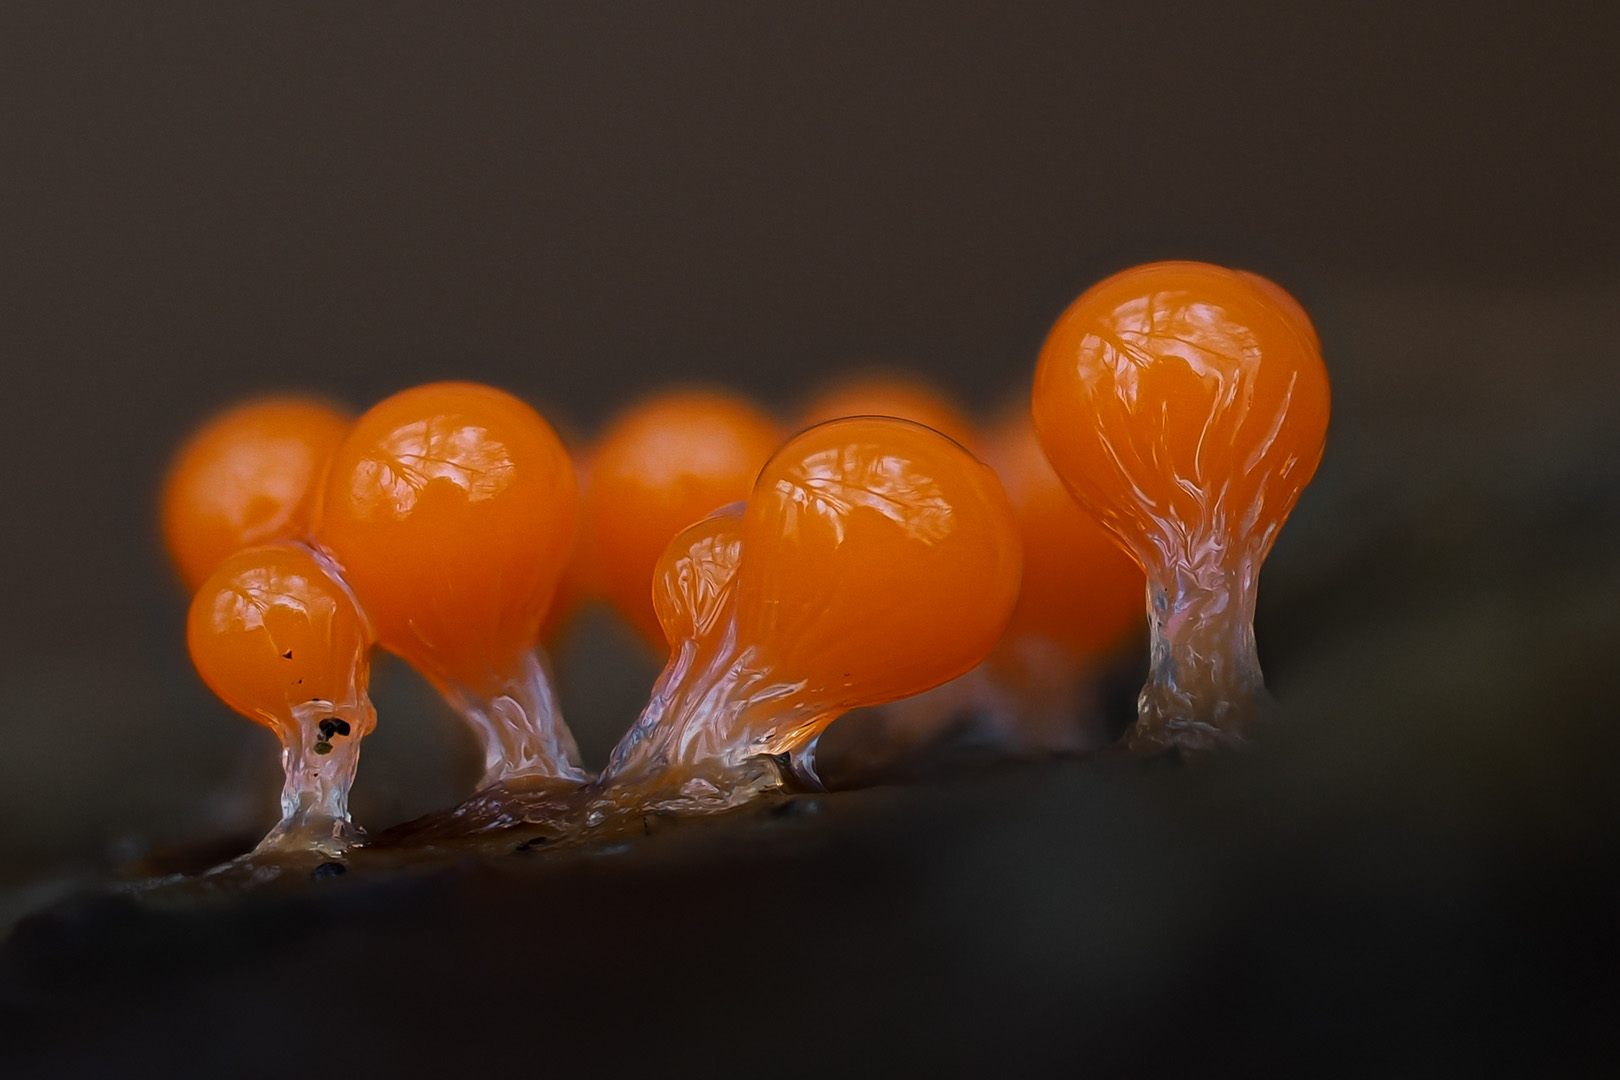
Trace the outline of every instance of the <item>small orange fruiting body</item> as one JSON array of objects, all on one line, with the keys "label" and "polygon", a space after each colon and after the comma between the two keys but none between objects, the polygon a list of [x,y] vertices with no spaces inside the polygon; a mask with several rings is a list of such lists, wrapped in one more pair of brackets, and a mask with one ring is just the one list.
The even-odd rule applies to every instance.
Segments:
[{"label": "small orange fruiting body", "polygon": [[323,709],[355,709],[366,691],[369,640],[365,621],[351,597],[310,550],[300,545],[276,545],[239,552],[218,566],[195,595],[188,617],[188,645],[198,672],[216,695],[238,712],[285,736],[297,710],[314,701]]},{"label": "small orange fruiting body", "polygon": [[176,453],[167,475],[161,498],[161,523],[166,547],[188,589],[195,590],[215,567],[236,551],[259,544],[307,538],[325,463],[348,429],[351,418],[321,401],[296,397],[274,397],[247,402],[220,413],[197,430]]},{"label": "small orange fruiting body", "polygon": [[564,567],[576,526],[577,484],[569,456],[554,431],[538,413],[515,397],[485,385],[451,382],[416,387],[387,398],[362,415],[333,456],[316,537],[336,558],[372,621],[378,641],[440,685],[453,684],[480,694],[511,676],[516,660],[533,646]]},{"label": "small orange fruiting body", "polygon": [[203,681],[232,709],[272,729],[283,743],[286,780],[282,798],[283,820],[259,848],[313,848],[335,855],[359,836],[348,821],[347,798],[357,762],[359,741],[375,727],[375,712],[367,695],[369,634],[364,617],[325,561],[303,545],[287,544],[246,549],[226,559],[201,585],[189,610],[187,636],[191,657]]},{"label": "small orange fruiting body", "polygon": [[893,372],[884,374],[855,375],[832,384],[813,398],[800,417],[800,427],[808,427],[831,420],[859,416],[883,416],[907,420],[932,428],[971,450],[977,449],[976,431],[973,424],[943,392],[918,376]]},{"label": "small orange fruiting body", "polygon": [[662,394],[630,409],[613,422],[593,448],[590,486],[585,505],[582,546],[588,549],[597,584],[609,602],[652,644],[662,640],[651,599],[654,570],[662,552],[676,534],[721,506],[746,498],[761,468],[781,441],[773,419],[740,397],[720,392],[692,390]]},{"label": "small orange fruiting body", "polygon": [[1032,402],[1033,419],[1042,447],[1069,489],[1120,541],[1149,574],[1153,661],[1132,740],[1139,744],[1195,747],[1237,738],[1264,692],[1252,632],[1254,589],[1260,564],[1321,458],[1329,414],[1329,388],[1314,329],[1296,301],[1262,277],[1199,263],[1175,262],[1146,265],[1122,272],[1089,289],[1059,319],[1041,352]]}]

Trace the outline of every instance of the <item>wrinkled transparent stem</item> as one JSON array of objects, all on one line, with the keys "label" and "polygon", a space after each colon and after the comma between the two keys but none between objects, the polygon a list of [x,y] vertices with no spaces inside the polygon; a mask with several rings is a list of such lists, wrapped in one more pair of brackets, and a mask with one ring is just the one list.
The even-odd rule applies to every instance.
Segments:
[{"label": "wrinkled transparent stem", "polygon": [[727,618],[715,640],[683,642],[658,680],[646,709],[616,748],[598,784],[603,795],[591,813],[593,826],[614,810],[656,810],[678,813],[707,813],[736,806],[780,785],[790,772],[815,785],[813,766],[793,762],[794,754],[803,756],[832,715],[792,700],[803,684],[776,682],[770,672],[760,668],[754,649],[738,646],[734,619]]},{"label": "wrinkled transparent stem", "polygon": [[358,764],[361,738],[374,726],[375,719],[369,703],[338,709],[305,705],[282,731],[285,780],[281,799],[282,819],[255,849],[255,853],[311,851],[337,857],[364,841],[364,832],[349,819],[348,798]]},{"label": "wrinkled transparent stem", "polygon": [[1268,700],[1256,651],[1253,623],[1259,556],[1241,556],[1228,565],[1213,558],[1149,574],[1147,593],[1151,638],[1151,667],[1138,703],[1138,719],[1127,737],[1132,749],[1172,748],[1202,750],[1243,741],[1255,714]]},{"label": "wrinkled transparent stem", "polygon": [[576,741],[559,714],[548,666],[539,650],[530,650],[518,657],[513,674],[494,679],[481,695],[452,684],[443,691],[446,699],[473,729],[483,747],[485,767],[479,790],[503,786],[511,789],[562,784],[582,785],[588,778],[581,765]]}]

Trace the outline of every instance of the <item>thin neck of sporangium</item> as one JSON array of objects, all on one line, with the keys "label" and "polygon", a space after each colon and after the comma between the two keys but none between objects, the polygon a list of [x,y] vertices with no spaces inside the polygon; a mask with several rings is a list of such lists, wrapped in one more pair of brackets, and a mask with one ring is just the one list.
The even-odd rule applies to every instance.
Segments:
[{"label": "thin neck of sporangium", "polygon": [[600,781],[603,795],[599,812],[649,810],[683,813],[708,812],[740,804],[782,783],[784,765],[770,756],[798,747],[794,735],[804,732],[814,710],[792,700],[802,686],[779,682],[760,664],[757,649],[738,646],[734,620],[727,618],[708,640],[681,642],[655,687],[649,704],[616,749]]},{"label": "thin neck of sporangium", "polygon": [[348,798],[358,763],[361,737],[370,726],[369,719],[345,715],[350,732],[345,735],[332,730],[322,731],[318,724],[329,717],[310,710],[282,732],[284,740],[283,759],[285,778],[281,800],[282,819],[257,847],[258,852],[311,850],[338,856],[364,837],[349,819]]},{"label": "thin neck of sporangium", "polygon": [[1151,668],[1138,702],[1138,719],[1128,736],[1130,747],[1138,749],[1173,748],[1200,750],[1242,741],[1258,709],[1267,699],[1252,629],[1260,556],[1214,544],[1196,546],[1190,556],[1150,570],[1147,587],[1151,640]]},{"label": "thin neck of sporangium", "polygon": [[558,785],[576,786],[587,781],[574,737],[562,719],[556,700],[548,667],[538,650],[525,650],[511,666],[510,673],[493,675],[480,694],[452,684],[443,690],[445,698],[477,734],[484,752],[484,774],[479,790],[500,786],[511,788]]}]

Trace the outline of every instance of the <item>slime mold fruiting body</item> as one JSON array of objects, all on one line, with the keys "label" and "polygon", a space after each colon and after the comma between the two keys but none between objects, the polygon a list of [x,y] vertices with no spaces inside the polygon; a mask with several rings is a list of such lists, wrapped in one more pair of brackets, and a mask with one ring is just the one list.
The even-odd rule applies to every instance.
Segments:
[{"label": "slime mold fruiting body", "polygon": [[761,468],[782,440],[771,418],[739,396],[709,391],[682,391],[660,395],[628,410],[612,423],[593,448],[590,488],[586,501],[582,534],[594,565],[597,585],[611,604],[648,642],[661,646],[664,636],[652,604],[652,581],[661,555],[676,533],[720,507],[746,498]]},{"label": "slime mold fruiting body", "polygon": [[357,765],[360,741],[375,726],[375,712],[367,695],[369,637],[365,621],[349,593],[321,558],[302,544],[252,548],[226,559],[204,582],[193,599],[188,618],[188,645],[196,668],[207,685],[234,710],[270,728],[283,743],[284,782],[281,821],[260,843],[255,853],[311,851],[338,856],[363,837],[348,818],[348,794]]},{"label": "slime mold fruiting body", "polygon": [[1149,264],[1119,273],[1085,292],[1059,319],[1040,353],[1031,411],[1041,446],[1068,487],[1147,572],[1152,665],[1129,741],[1133,747],[1198,749],[1241,740],[1265,692],[1252,627],[1257,576],[1266,553],[1321,458],[1329,412],[1329,386],[1314,330],[1298,304],[1265,278],[1196,262]]},{"label": "slime mold fruiting body", "polygon": [[176,454],[166,478],[161,500],[161,522],[166,546],[188,590],[195,590],[216,566],[234,553],[254,545],[307,538],[317,489],[327,460],[348,429],[351,419],[321,401],[295,397],[275,397],[246,402],[215,416],[193,434]]},{"label": "slime mold fruiting body", "polygon": [[602,779],[604,805],[593,816],[641,808],[697,813],[737,804],[781,783],[785,766],[814,784],[811,746],[828,723],[851,708],[888,702],[936,686],[974,667],[996,643],[1016,601],[1021,557],[1012,512],[994,474],[947,438],[917,424],[892,419],[862,418],[823,423],[790,440],[764,467],[745,506],[726,509],[685,530],[667,547],[655,581],[655,603],[672,655],[644,713],[616,750]]},{"label": "slime mold fruiting body", "polygon": [[519,819],[529,802],[585,782],[574,740],[558,714],[548,675],[534,645],[572,543],[577,513],[577,487],[573,467],[555,432],[532,408],[502,391],[472,383],[439,383],[409,389],[382,401],[362,416],[333,456],[315,537],[334,555],[372,622],[379,643],[404,658],[433,683],[481,739],[486,763],[479,798],[459,812],[466,827],[493,827]]}]

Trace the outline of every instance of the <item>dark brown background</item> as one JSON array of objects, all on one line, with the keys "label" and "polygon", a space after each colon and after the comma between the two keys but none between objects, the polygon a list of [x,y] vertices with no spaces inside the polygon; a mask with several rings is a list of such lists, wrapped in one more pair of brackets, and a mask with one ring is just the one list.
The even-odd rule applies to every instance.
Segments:
[{"label": "dark brown background", "polygon": [[[1370,747],[1389,735],[1447,776],[1472,708],[1500,705],[1502,733],[1540,704],[1563,723],[1609,707],[1571,690],[1612,655],[1620,492],[1620,364],[1612,329],[1620,295],[1620,97],[1614,19],[1602,4],[1186,4],[1140,0],[1059,4],[576,5],[6,4],[0,22],[0,714],[0,897],[8,920],[106,867],[160,846],[263,825],[276,789],[273,744],[210,700],[191,676],[182,645],[183,606],[154,537],[153,500],[166,454],[207,411],[249,392],[286,387],[324,391],[358,408],[413,381],[481,378],[528,396],[584,431],[632,394],[679,380],[724,380],[783,408],[828,372],[872,356],[914,366],[986,409],[1019,387],[1049,322],[1082,287],[1118,267],[1156,257],[1200,257],[1262,271],[1294,290],[1318,318],[1336,388],[1331,451],[1268,569],[1259,625],[1263,656],[1283,703],[1345,735],[1301,772],[1330,799],[1340,749],[1381,777],[1392,770]],[[355,797],[361,819],[381,824],[455,799],[472,765],[464,740],[410,674],[386,663],[376,679],[383,718]],[[651,668],[600,620],[563,659],[567,704],[598,757],[644,696]],[[1507,789],[1506,764],[1463,756],[1480,806]],[[1451,702],[1465,719],[1411,735]],[[1525,804],[1554,805],[1560,785],[1548,779]]]}]

